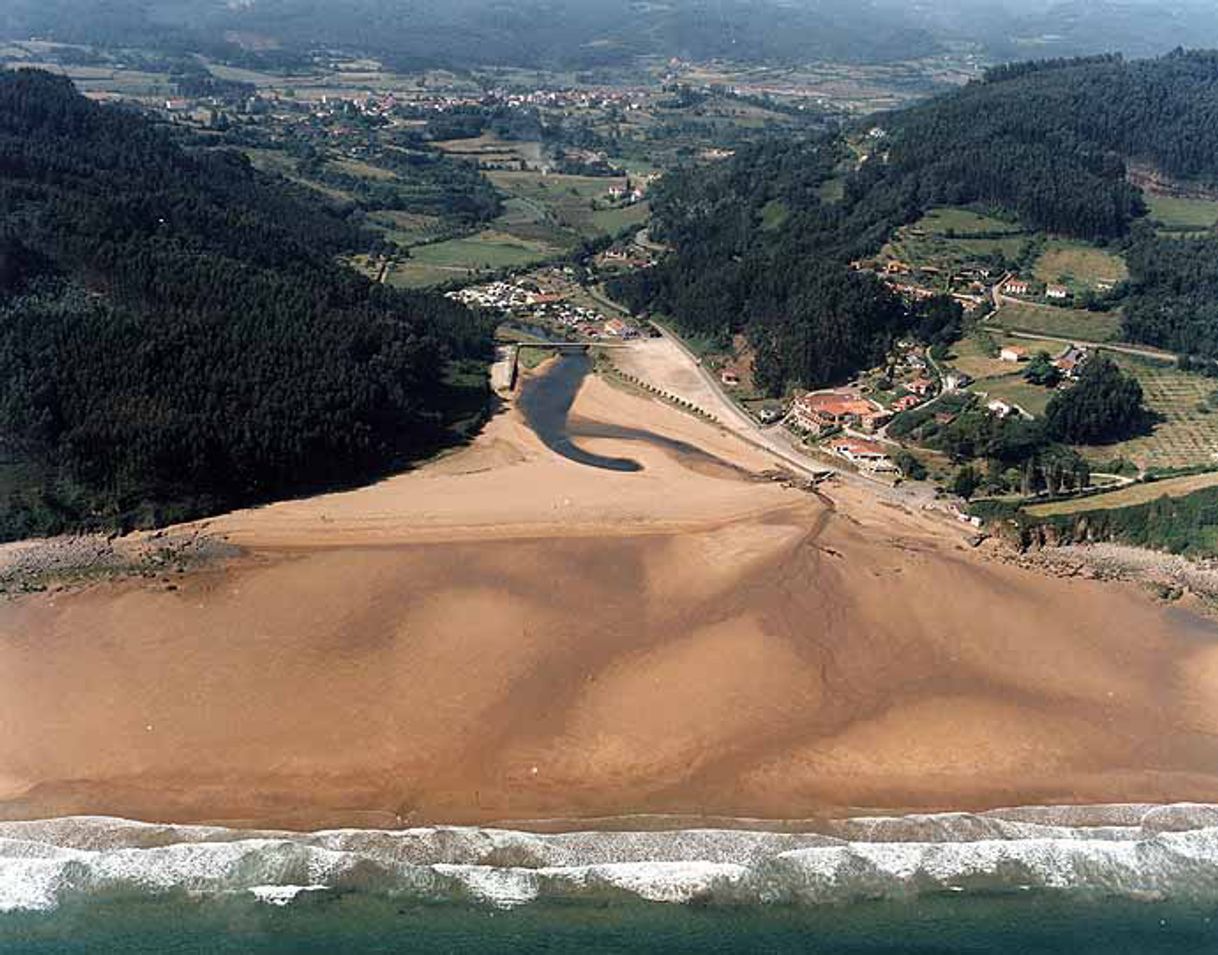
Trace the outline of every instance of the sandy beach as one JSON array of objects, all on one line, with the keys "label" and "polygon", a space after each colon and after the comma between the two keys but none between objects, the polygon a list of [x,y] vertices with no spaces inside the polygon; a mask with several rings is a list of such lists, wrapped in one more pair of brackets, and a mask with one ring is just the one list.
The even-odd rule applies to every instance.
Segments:
[{"label": "sandy beach", "polygon": [[183,576],[172,590],[138,578],[0,603],[0,818],[96,813],[162,821],[297,827],[513,822],[655,814],[803,819],[853,809],[977,809],[1027,803],[1218,801],[1218,629],[1120,583],[1059,579],[984,560],[964,542],[964,531],[839,485],[819,496],[741,475],[774,467],[768,456],[704,422],[591,378],[572,409],[582,422],[640,427],[700,447],[734,469],[637,441],[581,439],[588,450],[637,459],[643,470],[618,474],[577,464],[547,451],[512,409],[495,418],[471,447],[369,488],[239,512],[207,522],[206,529],[243,549],[243,556]]}]

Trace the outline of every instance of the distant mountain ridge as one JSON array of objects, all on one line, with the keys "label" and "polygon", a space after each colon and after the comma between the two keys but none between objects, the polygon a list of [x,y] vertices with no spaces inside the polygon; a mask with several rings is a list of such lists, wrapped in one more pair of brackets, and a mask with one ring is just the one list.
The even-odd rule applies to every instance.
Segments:
[{"label": "distant mountain ridge", "polygon": [[1115,51],[1136,55],[1160,54],[1177,45],[1218,45],[1218,21],[1211,4],[1196,0],[1175,0],[1169,6],[1149,0],[1067,0],[1032,4],[1010,0],[942,0],[933,4],[912,4],[896,0],[669,0],[335,0],[199,0],[8,0],[0,14],[0,37],[47,36],[67,42],[152,47],[281,61],[313,50],[338,48],[380,56],[391,64],[448,66],[507,65],[582,68],[622,64],[640,56],[726,59],[741,62],[894,62],[969,48],[994,61]]}]

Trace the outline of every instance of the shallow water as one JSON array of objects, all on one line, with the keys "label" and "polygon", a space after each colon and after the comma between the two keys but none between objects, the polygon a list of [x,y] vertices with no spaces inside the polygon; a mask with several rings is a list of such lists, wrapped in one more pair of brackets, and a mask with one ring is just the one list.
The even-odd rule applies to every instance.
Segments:
[{"label": "shallow water", "polygon": [[570,419],[570,409],[591,367],[591,362],[585,352],[565,352],[546,373],[529,379],[522,388],[517,404],[529,426],[549,449],[568,459],[589,466],[617,472],[634,472],[642,470],[642,465],[633,459],[610,457],[587,451],[574,442],[579,438],[605,438],[646,443],[672,451],[686,459],[718,467],[743,475],[747,472],[689,443],[661,435],[643,428],[604,424]]},{"label": "shallow water", "polygon": [[281,908],[238,897],[201,901],[188,898],[96,901],[88,906],[72,906],[53,914],[0,917],[0,953],[162,953],[587,952],[610,953],[687,952],[916,953],[985,953],[1089,955],[1170,955],[1218,951],[1218,906],[1055,898],[1041,894],[983,897],[944,896],[807,909],[788,907],[696,907],[630,903],[554,903],[507,911],[467,905],[402,902],[389,897],[355,893],[327,897],[318,893]]},{"label": "shallow water", "polygon": [[1184,953],[1218,951],[1218,806],[1172,806],[1053,807],[828,821],[819,832],[719,829],[541,834],[490,829],[436,827],[407,830],[338,830],[313,833],[253,832],[207,827],[163,826],[87,817],[0,825],[0,952],[498,952],[502,951],[916,953]]},{"label": "shallow water", "polygon": [[590,358],[584,353],[563,353],[546,373],[528,380],[522,388],[517,404],[529,426],[546,446],[556,453],[575,462],[606,470],[621,472],[633,472],[641,470],[641,465],[632,459],[601,456],[580,448],[572,441],[568,428],[568,419],[571,406],[591,366]]}]

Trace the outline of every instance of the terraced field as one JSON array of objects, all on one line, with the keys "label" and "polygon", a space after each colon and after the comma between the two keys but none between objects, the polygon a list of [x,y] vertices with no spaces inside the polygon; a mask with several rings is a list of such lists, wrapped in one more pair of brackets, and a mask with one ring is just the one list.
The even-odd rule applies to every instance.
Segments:
[{"label": "terraced field", "polygon": [[1092,458],[1106,460],[1118,455],[1133,461],[1140,467],[1180,467],[1218,462],[1218,407],[1211,411],[1211,398],[1218,390],[1218,381],[1126,356],[1114,355],[1119,364],[1139,379],[1144,391],[1147,407],[1161,418],[1150,434],[1108,446],[1082,449]]}]

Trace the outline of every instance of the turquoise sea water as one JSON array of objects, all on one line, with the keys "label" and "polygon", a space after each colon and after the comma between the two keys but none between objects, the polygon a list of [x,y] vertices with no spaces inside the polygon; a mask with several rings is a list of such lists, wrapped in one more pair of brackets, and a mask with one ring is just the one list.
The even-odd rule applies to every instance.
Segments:
[{"label": "turquoise sea water", "polygon": [[910,900],[816,907],[696,907],[661,904],[535,904],[507,911],[468,905],[400,903],[384,896],[316,893],[281,908],[238,897],[223,899],[96,899],[49,913],[0,916],[0,953],[244,953],[549,952],[643,953],[660,952],[943,953],[1058,953],[1080,955],[1218,952],[1218,907],[1087,899],[1032,893],[987,897],[933,896]]}]

